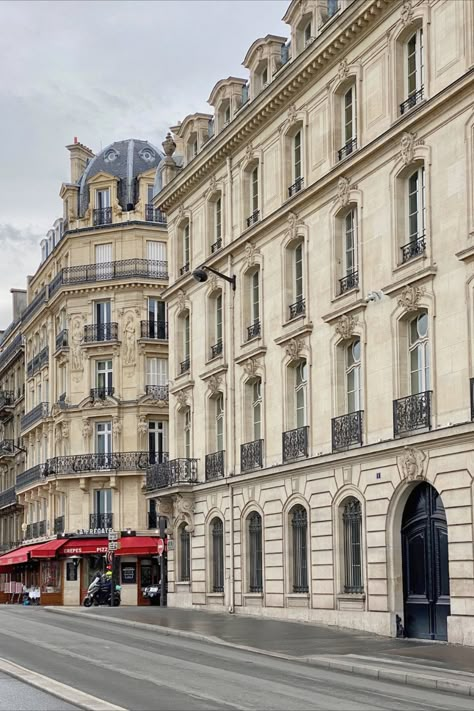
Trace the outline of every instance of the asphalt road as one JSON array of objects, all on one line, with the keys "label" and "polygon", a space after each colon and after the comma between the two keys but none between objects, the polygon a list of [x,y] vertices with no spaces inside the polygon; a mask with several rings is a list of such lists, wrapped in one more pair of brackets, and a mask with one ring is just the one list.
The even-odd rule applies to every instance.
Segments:
[{"label": "asphalt road", "polygon": [[473,709],[473,699],[340,673],[203,642],[169,636],[159,632],[110,625],[105,622],[54,615],[39,608],[17,607],[1,607],[0,612],[0,648],[2,657],[131,711],[256,710],[281,711],[346,710],[361,711],[399,709],[404,711]]},{"label": "asphalt road", "polygon": [[66,711],[78,708],[61,700],[32,687],[25,683],[0,672],[0,711],[29,711],[34,709],[36,711]]}]

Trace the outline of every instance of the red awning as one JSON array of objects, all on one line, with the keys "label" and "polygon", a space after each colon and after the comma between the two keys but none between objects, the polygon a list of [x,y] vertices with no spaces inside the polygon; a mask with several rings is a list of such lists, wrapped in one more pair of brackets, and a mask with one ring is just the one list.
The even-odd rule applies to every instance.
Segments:
[{"label": "red awning", "polygon": [[28,561],[28,553],[35,549],[36,545],[30,545],[28,546],[24,546],[9,552],[0,557],[0,565],[4,566],[5,565],[9,566],[24,563]]},{"label": "red awning", "polygon": [[108,538],[70,538],[65,541],[63,540],[64,545],[61,549],[61,555],[67,555],[69,556],[85,554],[103,554],[108,552]]},{"label": "red awning", "polygon": [[63,539],[54,539],[35,546],[31,553],[31,558],[54,558],[59,551],[67,542]]},{"label": "red awning", "polygon": [[144,555],[158,555],[158,551],[157,548],[159,539],[158,537],[138,536],[128,536],[120,538],[120,548],[114,553],[118,556],[131,555],[135,555],[139,556]]}]

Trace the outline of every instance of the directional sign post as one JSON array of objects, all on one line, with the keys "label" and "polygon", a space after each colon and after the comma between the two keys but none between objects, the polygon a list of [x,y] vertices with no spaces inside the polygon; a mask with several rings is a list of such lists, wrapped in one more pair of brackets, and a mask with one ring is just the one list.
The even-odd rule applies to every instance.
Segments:
[{"label": "directional sign post", "polygon": [[111,607],[115,606],[114,605],[115,587],[115,568],[114,553],[120,546],[119,540],[119,535],[118,531],[113,530],[109,530],[108,535],[108,559],[110,559],[110,563],[112,572],[111,583]]}]

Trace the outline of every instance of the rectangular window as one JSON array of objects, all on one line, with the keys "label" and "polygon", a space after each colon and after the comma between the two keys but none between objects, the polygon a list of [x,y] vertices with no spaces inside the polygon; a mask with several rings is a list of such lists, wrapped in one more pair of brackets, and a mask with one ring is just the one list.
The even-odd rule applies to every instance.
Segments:
[{"label": "rectangular window", "polygon": [[167,246],[165,242],[147,240],[146,244],[147,252],[147,259],[154,261],[167,262]]},{"label": "rectangular window", "polygon": [[146,360],[146,385],[158,385],[163,386],[168,384],[168,362],[166,358],[148,357]]},{"label": "rectangular window", "polygon": [[96,423],[96,453],[104,455],[110,454],[112,451],[112,423],[109,421],[103,422]]},{"label": "rectangular window", "polygon": [[112,360],[108,360],[104,361],[96,361],[96,388],[103,390],[107,392],[110,392],[113,383]]},{"label": "rectangular window", "polygon": [[424,77],[423,54],[423,30],[419,29],[409,40],[407,44],[407,53],[406,57],[407,71],[407,87],[409,96],[420,90],[423,86]]},{"label": "rectangular window", "polygon": [[269,68],[265,67],[262,72],[261,77],[262,84],[262,88],[264,88],[267,86],[268,82],[268,69]]},{"label": "rectangular window", "polygon": [[109,188],[101,190],[96,190],[95,196],[96,198],[96,209],[104,209],[110,207],[110,190]]},{"label": "rectangular window", "polygon": [[148,300],[148,319],[150,323],[165,322],[166,320],[166,306],[165,302],[155,298],[150,297]]},{"label": "rectangular window", "polygon": [[304,29],[304,37],[305,47],[312,39],[312,26],[311,22],[308,22]]},{"label": "rectangular window", "polygon": [[408,220],[409,242],[415,242],[425,234],[425,175],[424,168],[420,167],[416,172],[412,174],[408,180]]},{"label": "rectangular window", "polygon": [[111,322],[111,301],[97,301],[94,305],[95,325],[102,325],[107,324]]},{"label": "rectangular window", "polygon": [[149,421],[148,441],[150,458],[150,463],[163,462],[168,453],[168,421]]},{"label": "rectangular window", "polygon": [[260,320],[260,297],[259,276],[259,272],[258,270],[253,273],[251,280],[251,300],[252,322],[254,323]]},{"label": "rectangular window", "polygon": [[227,105],[224,112],[224,125],[226,125],[230,122],[231,118],[231,113],[230,104],[227,104]]},{"label": "rectangular window", "polygon": [[298,131],[294,137],[293,142],[293,159],[293,163],[294,173],[293,177],[295,182],[302,177],[302,154],[301,135],[301,131]]},{"label": "rectangular window", "polygon": [[222,296],[220,293],[215,300],[215,305],[216,327],[216,343],[222,342],[223,332],[222,309]]},{"label": "rectangular window", "polygon": [[184,227],[183,234],[183,249],[184,265],[189,265],[190,259],[190,227],[188,222]]},{"label": "rectangular window", "polygon": [[305,360],[302,360],[295,369],[295,394],[296,398],[295,402],[296,406],[296,427],[298,428],[306,426],[306,399],[307,377],[307,365]]},{"label": "rectangular window", "polygon": [[109,279],[113,277],[112,250],[112,243],[108,244],[95,245],[95,254],[96,276],[97,280],[104,279]]},{"label": "rectangular window", "polygon": [[221,207],[222,205],[220,196],[215,203],[215,235],[216,241],[221,238],[222,230],[222,211]]},{"label": "rectangular window", "polygon": [[346,276],[351,274],[357,271],[357,227],[356,212],[354,208],[344,217],[344,271]]},{"label": "rectangular window", "polygon": [[216,423],[216,451],[220,451],[224,450],[224,399],[222,393],[215,399]]},{"label": "rectangular window", "polygon": [[112,489],[101,489],[94,491],[94,513],[99,514],[103,514],[112,513]]},{"label": "rectangular window", "polygon": [[356,136],[355,95],[355,87],[352,87],[344,94],[343,111],[344,144],[350,143]]},{"label": "rectangular window", "polygon": [[252,170],[251,177],[251,212],[258,210],[259,202],[259,192],[258,169],[258,165]]},{"label": "rectangular window", "polygon": [[303,288],[303,244],[299,243],[294,250],[294,299],[296,303],[302,300],[304,295]]},{"label": "rectangular window", "polygon": [[190,354],[190,318],[187,314],[184,319],[184,341],[183,346],[184,344],[183,353],[184,359],[189,358]]},{"label": "rectangular window", "polygon": [[261,413],[262,404],[261,385],[261,381],[259,378],[252,386],[252,393],[253,397],[252,402],[253,428],[253,440],[261,440]]},{"label": "rectangular window", "polygon": [[184,455],[187,459],[191,458],[191,411],[189,407],[185,410],[184,417]]},{"label": "rectangular window", "polygon": [[147,204],[151,205],[153,201],[154,189],[154,188],[153,184],[148,184],[147,187]]}]

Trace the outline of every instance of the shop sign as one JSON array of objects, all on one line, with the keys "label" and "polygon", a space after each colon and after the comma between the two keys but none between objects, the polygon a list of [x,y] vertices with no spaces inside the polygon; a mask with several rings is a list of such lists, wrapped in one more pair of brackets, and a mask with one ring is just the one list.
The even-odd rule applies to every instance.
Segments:
[{"label": "shop sign", "polygon": [[108,540],[111,541],[117,541],[119,537],[119,532],[114,530],[109,530],[108,535]]},{"label": "shop sign", "polygon": [[75,535],[82,536],[80,535],[84,535],[92,536],[90,535],[101,536],[108,536],[110,532],[113,532],[113,529],[109,528],[97,528],[95,529],[81,529],[77,530]]},{"label": "shop sign", "polygon": [[[61,552],[67,555],[82,554],[84,549],[79,545],[74,547],[68,547],[64,548]],[[87,550],[86,552],[91,554],[96,553],[107,553],[108,549],[107,546],[97,546],[95,551]]]}]

